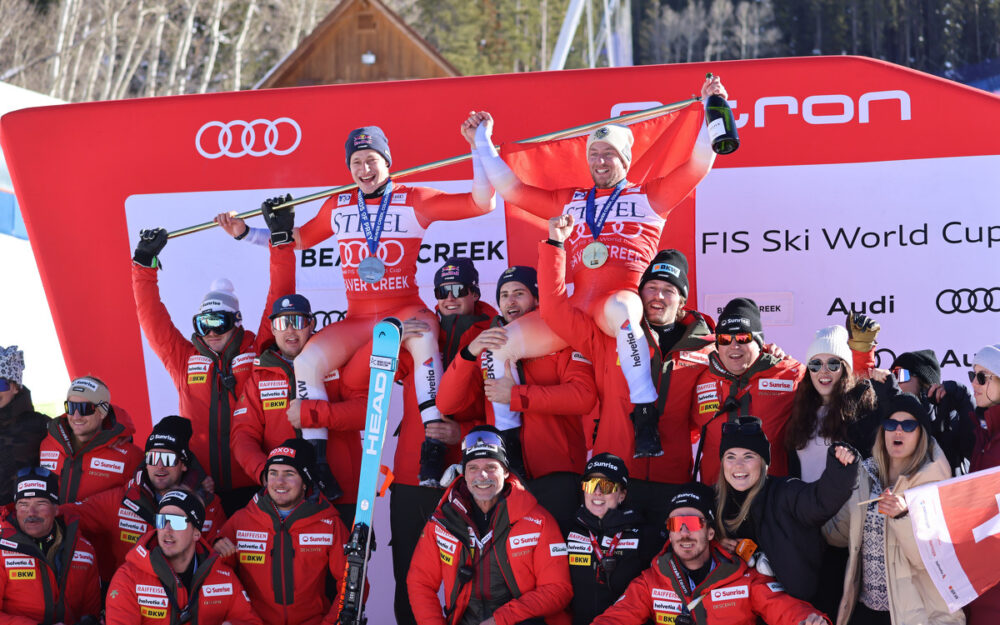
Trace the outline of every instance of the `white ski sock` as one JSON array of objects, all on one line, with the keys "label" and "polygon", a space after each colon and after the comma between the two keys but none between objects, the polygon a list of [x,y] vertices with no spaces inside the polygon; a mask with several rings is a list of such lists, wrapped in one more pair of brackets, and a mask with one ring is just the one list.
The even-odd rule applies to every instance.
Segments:
[{"label": "white ski sock", "polygon": [[649,346],[644,334],[640,332],[634,332],[631,323],[627,321],[619,329],[616,337],[617,349],[621,368],[630,392],[630,401],[634,404],[655,402],[657,398],[657,391],[652,382],[650,369]]}]

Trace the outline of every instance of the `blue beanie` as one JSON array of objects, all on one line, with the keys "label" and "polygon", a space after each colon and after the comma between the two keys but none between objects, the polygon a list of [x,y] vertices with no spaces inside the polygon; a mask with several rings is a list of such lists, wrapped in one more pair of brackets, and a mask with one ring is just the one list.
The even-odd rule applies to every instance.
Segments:
[{"label": "blue beanie", "polygon": [[510,282],[518,282],[524,285],[537,300],[538,296],[537,273],[533,267],[527,266],[512,266],[503,272],[498,280],[496,291],[496,300],[499,301],[501,287]]},{"label": "blue beanie", "polygon": [[349,167],[351,157],[355,152],[366,149],[372,149],[384,157],[388,165],[391,166],[391,155],[387,139],[381,128],[377,126],[366,126],[352,130],[349,134],[345,144],[346,160]]}]

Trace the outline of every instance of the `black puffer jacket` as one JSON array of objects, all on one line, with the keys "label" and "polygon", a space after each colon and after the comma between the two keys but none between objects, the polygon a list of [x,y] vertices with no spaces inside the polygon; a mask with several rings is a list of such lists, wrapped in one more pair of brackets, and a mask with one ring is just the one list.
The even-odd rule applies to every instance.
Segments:
[{"label": "black puffer jacket", "polygon": [[[758,545],[758,550],[766,554],[777,580],[783,584],[787,593],[799,599],[810,601],[816,594],[821,563],[826,544],[821,533],[821,526],[836,514],[849,498],[856,485],[859,464],[857,456],[854,463],[844,466],[834,456],[835,446],[830,446],[824,472],[816,482],[806,483],[796,478],[778,477],[767,477],[763,488],[751,505],[750,516],[731,538],[752,538]],[[739,506],[731,500],[724,511],[727,518],[734,514]]]},{"label": "black puffer jacket", "polygon": [[27,466],[37,466],[39,461],[39,450],[42,440],[46,437],[49,417],[34,410],[29,389],[22,386],[10,403],[0,409],[0,486],[0,506],[7,505],[13,501],[13,493],[17,469]]},{"label": "black puffer jacket", "polygon": [[[608,510],[603,518],[596,517],[582,505],[578,511],[573,529],[566,535],[573,592],[571,607],[574,625],[586,625],[614,603],[623,594],[629,583],[648,567],[665,542],[665,537],[658,529],[645,524],[641,514],[635,511],[619,509]],[[613,555],[613,564],[610,572],[605,571],[608,567],[599,565],[590,537],[591,533],[600,546],[602,553],[607,553],[612,542],[618,535],[618,542]]]}]

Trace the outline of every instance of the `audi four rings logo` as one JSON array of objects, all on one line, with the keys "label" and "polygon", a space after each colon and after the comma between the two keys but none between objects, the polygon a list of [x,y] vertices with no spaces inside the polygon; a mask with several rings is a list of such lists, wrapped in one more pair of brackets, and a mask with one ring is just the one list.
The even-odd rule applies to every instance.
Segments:
[{"label": "audi four rings logo", "polygon": [[990,288],[973,288],[945,289],[940,292],[936,299],[936,305],[939,311],[945,314],[962,313],[969,313],[1000,312],[1000,286]]},{"label": "audi four rings logo", "polygon": [[[302,138],[300,124],[288,117],[282,117],[273,121],[265,119],[256,119],[252,121],[234,120],[227,123],[211,121],[203,125],[196,134],[195,142],[197,151],[205,158],[214,159],[224,156],[238,158],[246,155],[259,157],[271,154],[278,156],[290,154],[299,146]],[[263,142],[259,145],[257,132],[263,132]]]},{"label": "audi four rings logo", "polygon": [[[366,241],[348,241],[340,243],[340,250],[341,266],[346,267],[357,267],[361,261],[371,255]],[[394,267],[400,263],[404,255],[404,248],[402,242],[395,240],[382,240],[379,244],[376,255],[387,267]]]}]

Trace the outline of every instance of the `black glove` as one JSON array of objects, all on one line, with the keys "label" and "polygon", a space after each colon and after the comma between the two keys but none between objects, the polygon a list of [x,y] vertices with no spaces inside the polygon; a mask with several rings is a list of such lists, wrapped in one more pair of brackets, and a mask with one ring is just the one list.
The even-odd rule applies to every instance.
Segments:
[{"label": "black glove", "polygon": [[294,206],[279,210],[274,209],[284,203],[292,200],[292,196],[288,193],[283,197],[271,198],[262,203],[261,208],[263,216],[271,235],[271,244],[275,246],[293,242],[292,233],[294,225]]},{"label": "black glove", "polygon": [[136,247],[133,257],[134,262],[144,267],[150,268],[160,266],[157,257],[167,243],[168,239],[166,230],[162,228],[156,228],[154,229],[145,229],[140,232],[140,240]]}]

